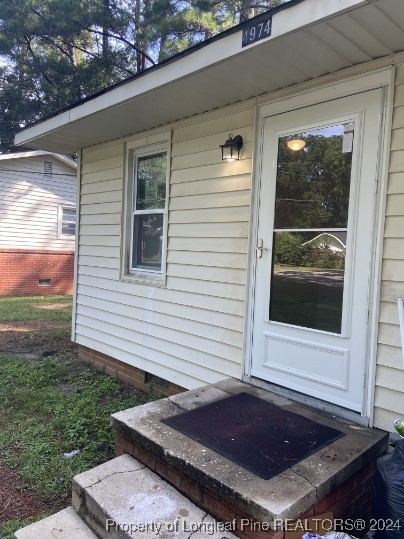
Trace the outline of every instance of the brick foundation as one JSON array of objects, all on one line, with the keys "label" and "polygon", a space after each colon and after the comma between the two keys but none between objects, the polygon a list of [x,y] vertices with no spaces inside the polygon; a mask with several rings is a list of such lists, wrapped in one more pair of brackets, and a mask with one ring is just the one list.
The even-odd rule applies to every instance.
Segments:
[{"label": "brick foundation", "polygon": [[[116,431],[116,455],[128,454],[134,457],[171,484],[193,502],[222,522],[232,522],[235,518],[237,523],[235,534],[242,539],[290,539],[303,536],[303,532],[296,533],[277,530],[263,531],[263,526],[254,517],[238,507],[230,501],[193,480],[182,471],[177,469],[159,457],[148,451],[135,442],[129,440],[120,432]],[[341,519],[347,523],[349,519],[363,519],[369,523],[373,488],[373,477],[376,461],[373,461],[338,487],[324,498],[318,501],[307,511],[298,517],[300,521],[328,513],[332,513],[333,519]],[[366,531],[362,530],[345,530],[357,537],[362,537]],[[248,525],[241,525],[243,519],[244,523],[249,521]],[[340,527],[335,531],[342,531]],[[332,524],[327,520],[328,525]]]},{"label": "brick foundation", "polygon": [[96,368],[112,376],[116,376],[123,381],[147,393],[151,393],[163,396],[171,396],[186,391],[186,389],[173,383],[162,380],[152,378],[149,381],[150,376],[143,370],[135,367],[97,351],[79,344],[79,358],[83,361],[87,362]]},{"label": "brick foundation", "polygon": [[10,249],[0,249],[0,296],[29,295],[41,296],[59,294],[72,294],[73,290],[74,264],[74,251],[57,251]]}]

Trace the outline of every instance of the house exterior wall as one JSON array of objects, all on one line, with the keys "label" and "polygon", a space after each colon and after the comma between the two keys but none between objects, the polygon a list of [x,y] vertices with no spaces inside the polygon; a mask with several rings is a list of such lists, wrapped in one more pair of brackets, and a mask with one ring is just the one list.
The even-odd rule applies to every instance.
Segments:
[{"label": "house exterior wall", "polygon": [[[76,204],[76,177],[75,170],[49,155],[41,156],[4,160],[0,161],[0,248],[62,250],[74,250],[74,238],[58,238],[58,207],[60,203]],[[43,161],[51,161],[53,166],[52,178],[43,175]]]},{"label": "house exterior wall", "polygon": [[[120,140],[83,150],[81,177],[81,208],[77,295],[76,342],[190,389],[231,376],[241,378],[242,374],[246,295],[247,260],[251,195],[255,100],[174,124],[172,130],[167,280],[165,289],[120,281],[122,246],[122,225],[121,216],[124,188],[124,141]],[[397,66],[384,241],[376,377],[375,386],[374,425],[392,431],[392,419],[404,414],[404,373],[402,364],[397,306],[397,298],[404,295],[404,63]],[[244,143],[241,162],[227,164],[221,162],[219,148],[229,133],[242,134]],[[368,64],[369,71],[380,65]]]},{"label": "house exterior wall", "polygon": [[386,212],[384,234],[383,257],[378,342],[375,398],[374,421],[375,426],[392,431],[392,420],[404,415],[404,368],[401,347],[397,301],[399,297],[404,297],[404,64],[397,65],[394,93],[394,105],[389,172],[387,189]]},{"label": "house exterior wall", "polygon": [[[76,170],[49,155],[16,158],[0,161],[0,295],[43,295],[65,293],[72,294],[73,284],[74,254],[75,244],[74,238],[58,237],[59,204],[76,205]],[[52,176],[44,176],[44,161],[52,162]]]},{"label": "house exterior wall", "polygon": [[0,296],[19,295],[29,296],[34,295],[73,294],[74,261],[74,251],[68,251],[17,249],[7,248],[9,249],[0,249]]},{"label": "house exterior wall", "polygon": [[[120,280],[121,234],[121,215],[124,186],[124,143],[120,141],[84,150],[82,154],[81,208],[77,290],[76,341],[80,344],[130,364],[185,388],[194,388],[230,377],[241,378],[249,218],[250,208],[254,107],[233,107],[178,124],[172,131],[170,190],[166,288],[152,287]],[[237,163],[222,163],[219,146],[228,138],[229,133],[240,133],[244,137],[243,160]]]}]

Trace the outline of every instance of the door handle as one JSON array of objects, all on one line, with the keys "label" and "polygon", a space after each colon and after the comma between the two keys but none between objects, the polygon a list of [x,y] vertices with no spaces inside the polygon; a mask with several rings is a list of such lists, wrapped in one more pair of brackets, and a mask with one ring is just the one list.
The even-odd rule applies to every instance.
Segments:
[{"label": "door handle", "polygon": [[257,256],[257,258],[262,258],[263,250],[263,241],[262,239],[258,239],[257,244],[256,250]]}]

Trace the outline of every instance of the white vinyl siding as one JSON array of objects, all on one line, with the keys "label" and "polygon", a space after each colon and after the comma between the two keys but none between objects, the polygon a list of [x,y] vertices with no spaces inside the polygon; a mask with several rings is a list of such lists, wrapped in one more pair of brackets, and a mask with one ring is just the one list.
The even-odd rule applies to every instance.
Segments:
[{"label": "white vinyl siding", "polygon": [[35,249],[58,250],[74,250],[74,236],[60,238],[58,233],[59,213],[59,204],[65,204],[71,206],[76,203],[76,169],[64,164],[57,159],[49,157],[48,161],[52,163],[52,177],[44,175],[44,158],[40,156],[32,156],[0,161],[0,249]]},{"label": "white vinyl siding", "polygon": [[[248,227],[251,193],[251,171],[254,110],[236,106],[179,123],[172,131],[166,287],[158,287],[123,281],[120,277],[120,258],[122,254],[121,219],[123,185],[124,141],[114,142],[83,151],[82,166],[80,235],[76,332],[76,341],[185,387],[194,388],[230,377],[241,378],[247,265]],[[227,139],[229,132],[242,135],[245,141],[240,162],[222,163],[219,145]],[[143,139],[150,144],[154,141],[152,135]]]},{"label": "white vinyl siding", "polygon": [[[125,141],[119,140],[84,150],[82,164],[80,235],[76,338],[77,342],[188,388],[193,388],[231,376],[241,378],[250,210],[250,198],[254,128],[254,109],[252,103],[244,103],[181,122],[173,126],[172,136],[166,288],[160,288],[121,281],[123,181]],[[404,296],[404,64],[397,68],[390,165],[387,194],[381,284],[374,417],[375,427],[392,430],[392,420],[404,414],[404,376],[398,318],[397,299]],[[220,146],[230,133],[242,135],[245,141],[240,162],[226,163],[220,161]],[[154,133],[144,136],[146,143],[155,143]]]},{"label": "white vinyl siding", "polygon": [[404,65],[397,66],[394,101],[393,124],[388,184],[387,190],[386,211],[383,253],[381,296],[379,323],[374,422],[376,427],[393,430],[393,420],[404,415],[404,371],[401,347],[397,301],[399,297],[404,297]]}]

